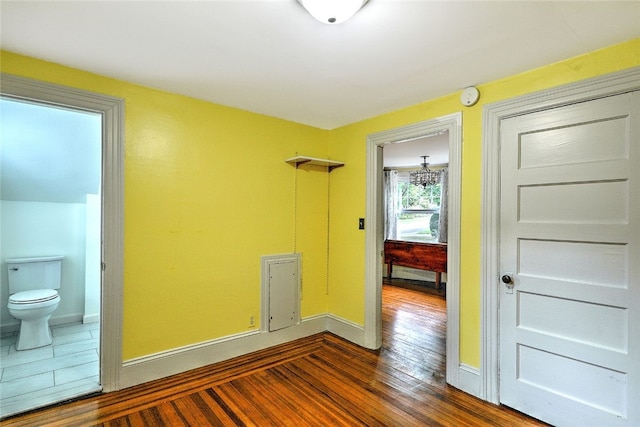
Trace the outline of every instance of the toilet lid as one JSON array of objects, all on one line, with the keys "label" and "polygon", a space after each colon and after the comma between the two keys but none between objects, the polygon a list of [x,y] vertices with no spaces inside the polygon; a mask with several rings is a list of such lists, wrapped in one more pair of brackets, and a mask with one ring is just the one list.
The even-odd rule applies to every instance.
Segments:
[{"label": "toilet lid", "polygon": [[53,299],[57,297],[58,295],[57,291],[53,289],[40,289],[38,290],[34,290],[19,292],[9,296],[9,302],[15,304],[29,304],[48,301]]}]

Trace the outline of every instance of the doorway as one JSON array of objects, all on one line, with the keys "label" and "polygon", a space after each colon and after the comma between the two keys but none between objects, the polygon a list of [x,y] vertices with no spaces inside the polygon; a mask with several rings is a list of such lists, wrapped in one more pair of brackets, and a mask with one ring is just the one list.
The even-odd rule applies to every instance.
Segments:
[{"label": "doorway", "polygon": [[63,86],[0,73],[2,98],[8,99],[99,115],[101,123],[101,142],[100,151],[102,175],[100,179],[102,183],[98,204],[102,212],[99,254],[98,276],[101,276],[99,294],[100,311],[99,316],[99,349],[100,383],[103,391],[118,390],[122,359],[121,353],[123,254],[123,218],[124,102],[120,99]]},{"label": "doorway", "polygon": [[447,228],[448,190],[449,136],[447,131],[413,140],[387,144],[383,147],[383,186],[385,258],[386,270],[384,283],[407,287],[444,296],[446,288],[446,266]]},{"label": "doorway", "polygon": [[461,132],[462,114],[454,114],[370,135],[367,139],[367,165],[366,196],[367,202],[366,213],[370,226],[365,231],[366,254],[364,345],[369,348],[379,348],[382,344],[381,321],[381,295],[384,240],[382,183],[384,147],[388,144],[409,141],[446,132],[448,133],[449,166],[449,190],[447,278],[447,299],[446,380],[450,384],[459,388],[460,380],[459,353],[459,259],[460,225],[460,198],[462,137]]},{"label": "doorway", "polygon": [[100,114],[60,108],[1,97],[0,102],[1,119],[0,160],[2,184],[0,195],[1,217],[0,258],[30,258],[44,256],[62,256],[62,270],[59,290],[60,302],[49,321],[54,341],[50,345],[18,350],[15,341],[22,324],[11,316],[7,307],[8,289],[6,264],[2,262],[3,298],[0,308],[2,329],[2,376],[0,380],[1,414],[6,415],[83,394],[100,390],[99,344],[100,320],[101,171],[102,123]]}]

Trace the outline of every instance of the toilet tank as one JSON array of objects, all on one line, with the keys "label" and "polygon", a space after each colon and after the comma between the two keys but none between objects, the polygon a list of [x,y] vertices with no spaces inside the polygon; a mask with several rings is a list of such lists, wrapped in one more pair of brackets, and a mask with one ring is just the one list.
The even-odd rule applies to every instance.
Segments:
[{"label": "toilet tank", "polygon": [[12,294],[24,291],[40,289],[59,289],[61,281],[61,271],[63,256],[41,256],[43,257],[19,258],[10,258],[5,260],[8,270],[8,275],[9,293]]}]

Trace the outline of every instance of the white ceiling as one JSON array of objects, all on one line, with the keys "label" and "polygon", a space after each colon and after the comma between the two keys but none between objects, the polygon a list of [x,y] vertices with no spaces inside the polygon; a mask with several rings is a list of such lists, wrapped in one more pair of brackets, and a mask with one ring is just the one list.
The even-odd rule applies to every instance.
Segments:
[{"label": "white ceiling", "polygon": [[449,132],[444,132],[439,134],[415,139],[398,143],[393,143],[384,145],[383,150],[383,164],[385,168],[412,168],[419,167],[423,161],[422,156],[429,156],[426,160],[429,165],[447,165],[449,161]]},{"label": "white ceiling", "polygon": [[295,0],[159,1],[0,1],[0,47],[8,50],[131,82],[326,129],[331,129],[455,92],[463,88],[509,76],[640,36],[640,2],[586,1],[484,1],[372,0],[350,21],[334,26],[318,23]]}]

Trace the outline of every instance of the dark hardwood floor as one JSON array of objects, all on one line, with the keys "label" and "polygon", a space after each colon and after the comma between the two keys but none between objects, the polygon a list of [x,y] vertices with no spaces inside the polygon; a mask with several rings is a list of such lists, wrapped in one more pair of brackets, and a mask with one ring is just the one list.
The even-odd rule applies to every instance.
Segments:
[{"label": "dark hardwood floor", "polygon": [[489,404],[445,384],[445,338],[446,322],[444,297],[385,285],[383,292],[383,347],[378,351],[366,350],[328,333],[324,333],[188,372],[115,392],[87,398],[3,420],[2,426],[209,426],[519,426],[539,426],[546,425],[510,409]]}]

